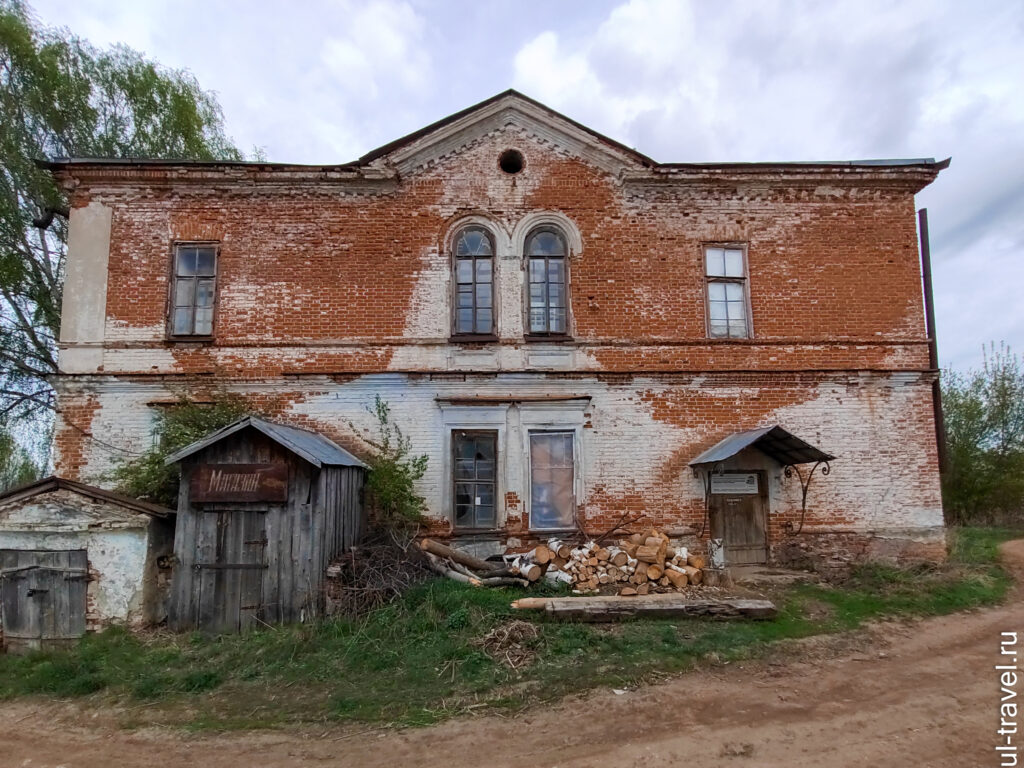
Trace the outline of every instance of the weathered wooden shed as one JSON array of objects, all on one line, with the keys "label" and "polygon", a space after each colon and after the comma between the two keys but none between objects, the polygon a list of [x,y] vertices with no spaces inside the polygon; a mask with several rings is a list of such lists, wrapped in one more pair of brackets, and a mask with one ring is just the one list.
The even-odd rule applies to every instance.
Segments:
[{"label": "weathered wooden shed", "polygon": [[170,627],[178,630],[195,628],[217,632],[240,631],[257,624],[303,621],[321,613],[323,605],[323,579],[328,562],[358,541],[364,530],[362,487],[366,465],[322,434],[248,416],[169,456],[166,461],[182,465],[174,552],[176,557],[169,618]]},{"label": "weathered wooden shed", "polygon": [[166,615],[175,516],[170,509],[78,482],[53,476],[0,494],[0,640],[4,649],[14,652],[62,647],[73,643],[87,631],[95,631],[111,624],[139,625],[162,622]]}]

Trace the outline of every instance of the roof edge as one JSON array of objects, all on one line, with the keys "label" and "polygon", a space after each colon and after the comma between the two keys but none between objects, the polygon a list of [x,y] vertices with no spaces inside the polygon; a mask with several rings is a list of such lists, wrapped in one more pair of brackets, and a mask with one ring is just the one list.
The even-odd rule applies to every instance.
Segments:
[{"label": "roof edge", "polygon": [[18,501],[56,490],[69,490],[94,499],[118,505],[155,518],[165,518],[176,513],[172,509],[129,496],[51,474],[46,477],[8,490],[0,495],[0,505]]}]

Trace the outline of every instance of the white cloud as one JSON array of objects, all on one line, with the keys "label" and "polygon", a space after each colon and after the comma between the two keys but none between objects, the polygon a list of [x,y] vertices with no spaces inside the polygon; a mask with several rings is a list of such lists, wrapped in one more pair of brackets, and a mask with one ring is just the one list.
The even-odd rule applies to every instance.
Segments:
[{"label": "white cloud", "polygon": [[824,4],[797,0],[624,0],[561,0],[557,3],[524,3],[508,0],[317,0],[284,6],[274,0],[30,0],[46,22],[64,24],[98,44],[125,42],[167,65],[192,69],[204,87],[218,92],[230,133],[241,147],[266,146],[269,159],[312,163],[345,161],[511,85],[590,126],[663,161],[840,159],[871,157],[953,156],[953,166],[918,198],[930,211],[942,358],[962,366],[979,361],[982,342],[995,338],[1024,346],[1024,310],[1014,294],[1024,272],[1024,99],[1018,98],[1024,63],[1024,5],[1017,0],[992,0],[980,5],[947,0],[849,0]]},{"label": "white cloud", "polygon": [[671,0],[629,0],[612,9],[591,35],[566,38],[553,29],[541,31],[515,54],[515,87],[661,161],[854,159],[872,157],[954,156],[954,164],[918,200],[930,208],[942,360],[961,366],[978,362],[982,343],[992,338],[1024,343],[1024,309],[1015,303],[1013,286],[1024,279],[1024,181],[1024,101],[1018,98],[1020,73],[1024,71],[1024,49],[1018,42],[1024,23],[1024,5],[991,4],[982,12],[967,4],[923,2],[895,4],[883,2],[816,4],[761,2],[684,3]]}]

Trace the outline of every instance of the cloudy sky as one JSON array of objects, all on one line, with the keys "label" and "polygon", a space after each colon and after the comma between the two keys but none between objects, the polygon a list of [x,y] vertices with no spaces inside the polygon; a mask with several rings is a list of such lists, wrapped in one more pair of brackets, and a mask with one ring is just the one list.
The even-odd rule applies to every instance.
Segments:
[{"label": "cloudy sky", "polygon": [[241,148],[261,147],[272,161],[321,163],[346,162],[382,144],[511,86],[660,161],[802,160],[953,156],[953,164],[917,201],[929,209],[935,275],[940,354],[943,364],[965,369],[980,363],[983,342],[1004,340],[1024,353],[1024,193],[1024,6],[1021,1],[799,2],[703,0],[319,0],[291,3],[251,0],[33,0],[33,8],[44,23],[64,26],[100,45],[123,42],[174,68],[188,68],[221,99],[229,133]]}]

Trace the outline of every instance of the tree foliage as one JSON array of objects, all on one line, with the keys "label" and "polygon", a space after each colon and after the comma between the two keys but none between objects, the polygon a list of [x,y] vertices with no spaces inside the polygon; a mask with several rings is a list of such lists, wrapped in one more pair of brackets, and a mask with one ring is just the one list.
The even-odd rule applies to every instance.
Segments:
[{"label": "tree foliage", "polygon": [[127,495],[152,501],[172,508],[176,507],[180,474],[178,465],[166,466],[163,459],[178,450],[251,413],[250,408],[243,399],[232,395],[219,395],[210,403],[196,403],[184,398],[177,403],[162,410],[155,426],[155,441],[153,447],[141,456],[122,462],[111,471],[107,479],[113,482],[117,490]]},{"label": "tree foliage", "polygon": [[943,374],[943,409],[947,438],[947,465],[943,483],[944,504],[952,522],[963,523],[991,519],[995,516],[1022,518],[1024,514],[1024,361],[1008,346],[991,344],[986,351],[981,369],[960,373],[948,371]]},{"label": "tree foliage", "polygon": [[152,158],[213,160],[242,158],[225,134],[221,110],[213,94],[204,91],[188,71],[166,69],[123,45],[102,51],[63,29],[46,28],[38,23],[21,0],[0,0],[0,420],[20,419],[53,409],[53,392],[46,378],[57,371],[55,345],[59,329],[68,220],[52,211],[65,212],[67,203],[49,173],[38,166],[36,160],[59,157]]},{"label": "tree foliage", "polygon": [[42,474],[42,468],[33,458],[19,443],[11,433],[5,429],[0,428],[0,492],[31,482],[40,478]]}]

